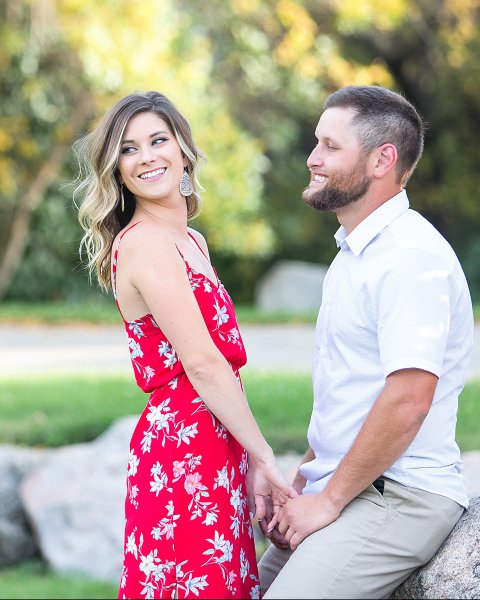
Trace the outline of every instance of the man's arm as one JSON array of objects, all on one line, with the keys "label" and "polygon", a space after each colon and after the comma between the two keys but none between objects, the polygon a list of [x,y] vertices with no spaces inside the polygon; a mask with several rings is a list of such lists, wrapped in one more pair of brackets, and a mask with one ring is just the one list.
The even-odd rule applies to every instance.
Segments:
[{"label": "man's arm", "polygon": [[387,470],[412,442],[420,428],[430,408],[438,378],[431,373],[418,369],[404,369],[395,372],[388,376],[384,387],[371,410],[351,448],[340,463],[326,487],[321,493],[306,494],[287,502],[280,514],[279,530],[293,549],[309,534],[326,526],[336,520],[347,504]]}]

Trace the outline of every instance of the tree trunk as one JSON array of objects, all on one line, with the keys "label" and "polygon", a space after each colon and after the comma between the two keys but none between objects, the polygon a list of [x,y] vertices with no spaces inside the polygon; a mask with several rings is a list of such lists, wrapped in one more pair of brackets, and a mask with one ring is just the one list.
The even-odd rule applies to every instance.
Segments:
[{"label": "tree trunk", "polygon": [[55,145],[47,160],[42,165],[32,180],[30,185],[25,194],[18,199],[8,234],[8,238],[4,252],[0,259],[0,301],[4,298],[13,277],[21,262],[26,247],[31,226],[32,216],[44,198],[44,194],[57,177],[65,162],[66,155],[74,139],[81,131],[88,117],[92,115],[94,110],[94,102],[90,95],[86,94],[79,101],[73,111],[67,129],[68,133]]}]

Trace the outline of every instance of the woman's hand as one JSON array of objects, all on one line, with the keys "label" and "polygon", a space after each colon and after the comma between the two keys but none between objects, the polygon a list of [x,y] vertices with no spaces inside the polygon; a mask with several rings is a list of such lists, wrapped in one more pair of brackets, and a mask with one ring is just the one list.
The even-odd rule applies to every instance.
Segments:
[{"label": "woman's hand", "polygon": [[249,467],[247,475],[247,494],[250,512],[257,515],[258,520],[269,519],[267,523],[267,530],[274,528],[278,521],[278,515],[282,506],[291,498],[296,498],[298,494],[295,490],[287,481],[279,469],[272,452],[270,457],[255,460],[249,457]]}]

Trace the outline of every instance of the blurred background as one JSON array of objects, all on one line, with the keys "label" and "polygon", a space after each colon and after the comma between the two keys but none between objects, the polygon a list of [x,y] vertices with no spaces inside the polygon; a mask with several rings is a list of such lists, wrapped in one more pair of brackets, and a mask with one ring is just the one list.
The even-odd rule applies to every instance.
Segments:
[{"label": "blurred background", "polygon": [[480,116],[480,0],[244,0],[1,0],[0,11],[0,299],[6,301],[81,301],[101,298],[101,293],[89,285],[77,253],[80,236],[72,196],[76,165],[71,145],[113,101],[133,90],[157,89],[171,98],[190,120],[197,143],[209,158],[200,175],[204,189],[204,209],[194,224],[207,238],[216,267],[237,303],[252,303],[255,282],[277,259],[295,259],[328,264],[337,252],[332,236],[338,225],[333,214],[320,214],[305,206],[300,197],[308,179],[305,161],[314,143],[314,130],[326,95],[347,84],[379,84],[403,93],[419,110],[428,124],[425,153],[408,187],[412,206],[430,219],[452,244],[464,266],[475,301],[480,297],[480,209],[478,135]]}]

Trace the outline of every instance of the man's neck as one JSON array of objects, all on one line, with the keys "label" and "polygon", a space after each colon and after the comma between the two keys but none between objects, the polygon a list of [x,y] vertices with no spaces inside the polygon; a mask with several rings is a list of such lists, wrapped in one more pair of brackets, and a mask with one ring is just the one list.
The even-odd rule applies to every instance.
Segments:
[{"label": "man's neck", "polygon": [[383,193],[376,194],[368,192],[365,196],[354,202],[336,211],[338,221],[344,228],[348,235],[365,219],[382,205],[389,200],[402,191],[401,186],[397,186],[382,190]]}]

